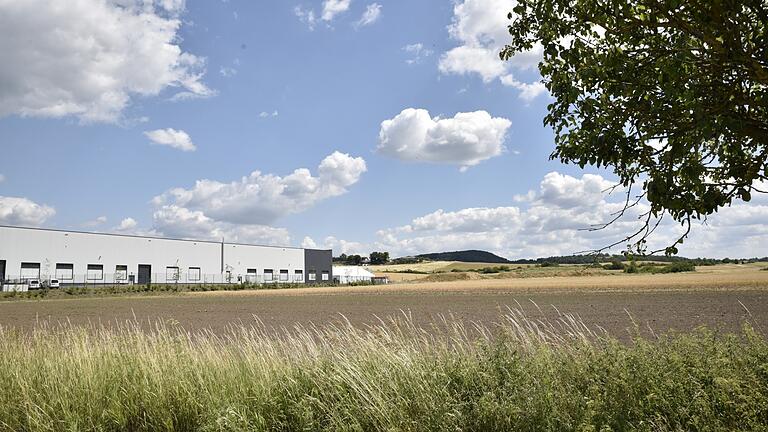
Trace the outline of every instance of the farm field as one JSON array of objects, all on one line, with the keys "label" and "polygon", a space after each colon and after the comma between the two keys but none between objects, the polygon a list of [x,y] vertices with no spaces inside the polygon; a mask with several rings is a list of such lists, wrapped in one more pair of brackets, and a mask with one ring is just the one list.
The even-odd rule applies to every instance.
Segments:
[{"label": "farm field", "polygon": [[429,281],[373,286],[300,288],[271,290],[187,292],[165,295],[131,295],[24,300],[10,299],[0,302],[0,390],[5,402],[0,408],[0,430],[54,431],[59,430],[446,430],[633,430],[644,424],[648,430],[764,430],[768,393],[764,367],[768,352],[768,273],[757,266],[718,266],[691,273],[488,278],[442,282]]},{"label": "farm field", "polygon": [[701,267],[695,272],[667,274],[628,274],[606,271],[586,276],[481,278],[441,282],[425,281],[373,286],[304,288],[269,290],[198,292],[147,296],[129,295],[110,297],[32,300],[12,300],[0,302],[0,326],[29,330],[42,323],[101,324],[109,326],[136,320],[146,329],[161,321],[190,330],[209,329],[220,334],[232,326],[260,323],[275,329],[312,324],[323,325],[344,319],[357,326],[376,324],[380,318],[408,314],[417,325],[428,327],[443,316],[449,316],[464,323],[476,322],[492,326],[508,307],[522,306],[531,318],[555,318],[559,312],[577,314],[588,325],[603,327],[617,337],[626,337],[634,321],[643,333],[664,332],[671,329],[686,331],[701,325],[735,331],[749,317],[762,327],[768,328],[768,272],[760,264]]}]

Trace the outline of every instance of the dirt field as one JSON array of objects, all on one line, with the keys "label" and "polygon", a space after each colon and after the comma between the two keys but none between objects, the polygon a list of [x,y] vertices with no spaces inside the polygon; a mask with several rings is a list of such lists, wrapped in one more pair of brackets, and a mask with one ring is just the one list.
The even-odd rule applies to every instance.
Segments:
[{"label": "dirt field", "polygon": [[208,329],[221,333],[229,326],[255,323],[257,318],[268,326],[277,328],[311,324],[323,325],[341,319],[341,314],[356,325],[377,323],[378,318],[408,313],[417,324],[426,326],[444,316],[451,316],[466,323],[475,322],[491,325],[499,320],[506,307],[521,304],[531,316],[553,318],[557,316],[555,308],[564,313],[578,314],[586,324],[603,327],[616,337],[625,337],[632,324],[629,314],[646,334],[664,332],[671,329],[686,330],[702,325],[733,331],[747,318],[768,331],[768,271],[760,271],[758,266],[707,266],[694,273],[651,275],[633,275],[619,274],[600,276],[468,280],[449,282],[427,282],[381,286],[310,288],[278,290],[189,293],[162,296],[133,296],[0,302],[0,325],[28,330],[40,323],[104,324],[109,325],[138,319],[147,328],[160,321],[191,330]]}]

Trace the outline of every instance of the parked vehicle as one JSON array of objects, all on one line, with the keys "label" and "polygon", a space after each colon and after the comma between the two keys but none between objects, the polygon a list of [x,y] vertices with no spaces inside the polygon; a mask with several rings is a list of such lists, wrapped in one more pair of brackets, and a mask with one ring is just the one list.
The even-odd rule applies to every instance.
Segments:
[{"label": "parked vehicle", "polygon": [[60,284],[59,280],[55,279],[51,279],[48,284],[48,288],[60,288]]},{"label": "parked vehicle", "polygon": [[28,289],[31,290],[35,289],[39,289],[41,288],[41,284],[39,280],[35,279],[31,279],[28,283]]}]

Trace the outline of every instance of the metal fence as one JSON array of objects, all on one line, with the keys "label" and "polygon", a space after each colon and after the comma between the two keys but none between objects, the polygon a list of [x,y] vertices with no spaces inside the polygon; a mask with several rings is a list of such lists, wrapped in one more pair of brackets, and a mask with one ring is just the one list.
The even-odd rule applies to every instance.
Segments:
[{"label": "metal fence", "polygon": [[33,276],[6,276],[5,280],[1,281],[3,291],[28,291],[32,281],[38,281],[41,288],[55,287],[52,281],[58,281],[58,288],[73,287],[90,287],[156,284],[181,284],[185,285],[202,284],[252,284],[256,285],[273,283],[280,284],[301,284],[305,283],[303,275],[285,274],[264,275],[260,274],[250,274],[240,275],[228,273],[222,274],[186,274],[182,272],[176,274],[170,273],[149,273],[149,281],[139,280],[138,275],[121,273],[109,274],[78,274],[62,277],[42,275],[38,278]]}]

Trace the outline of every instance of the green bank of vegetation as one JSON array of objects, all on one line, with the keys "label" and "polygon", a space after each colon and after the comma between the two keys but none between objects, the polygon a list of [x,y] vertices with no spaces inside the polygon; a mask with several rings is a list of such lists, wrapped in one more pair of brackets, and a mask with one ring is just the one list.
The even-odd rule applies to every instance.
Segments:
[{"label": "green bank of vegetation", "polygon": [[[214,284],[181,284],[171,284],[129,285],[125,284],[111,285],[94,285],[23,291],[0,292],[0,300],[13,300],[82,297],[96,297],[130,295],[159,295],[190,292],[225,291],[264,290],[326,287],[339,285],[330,283],[309,285],[298,283],[265,283],[261,284],[249,283]],[[345,284],[344,286],[355,286],[372,285],[372,282],[358,281]]]},{"label": "green bank of vegetation", "polygon": [[623,344],[591,330],[578,320],[566,316],[555,322],[534,321],[513,309],[493,331],[482,328],[467,329],[451,321],[425,333],[404,319],[361,330],[347,324],[274,333],[260,328],[234,328],[229,335],[193,334],[161,326],[149,333],[130,325],[118,330],[63,328],[44,328],[28,334],[0,328],[0,430],[13,431],[97,430],[102,431],[260,431],[373,431],[646,430],[765,430],[768,411],[768,345],[762,335],[746,325],[740,335],[718,336],[706,330]]}]

